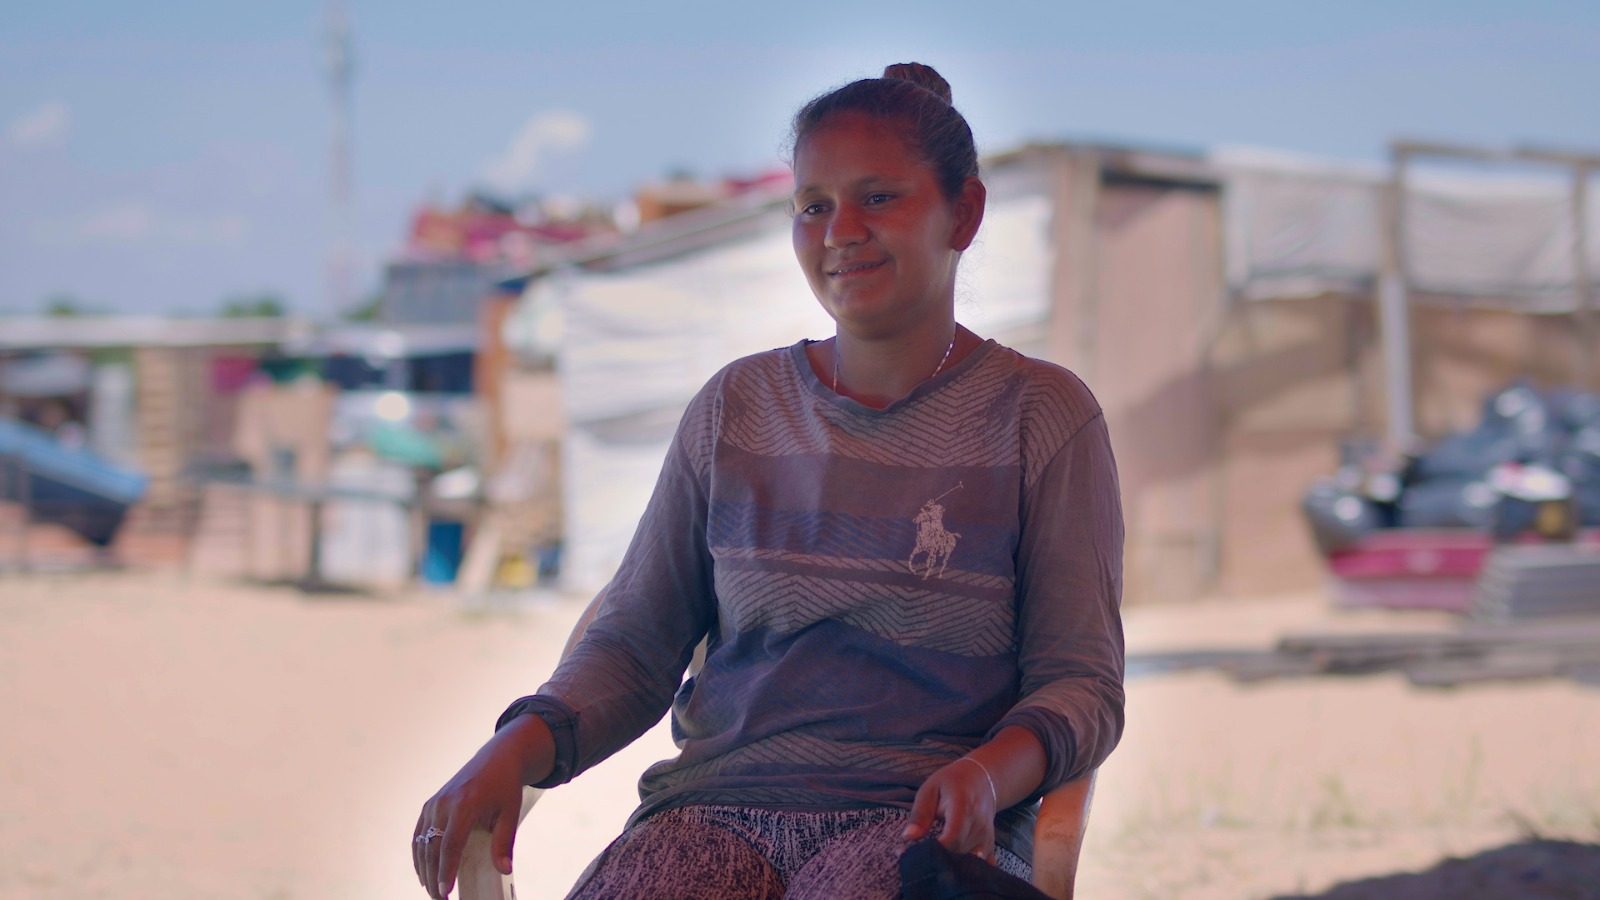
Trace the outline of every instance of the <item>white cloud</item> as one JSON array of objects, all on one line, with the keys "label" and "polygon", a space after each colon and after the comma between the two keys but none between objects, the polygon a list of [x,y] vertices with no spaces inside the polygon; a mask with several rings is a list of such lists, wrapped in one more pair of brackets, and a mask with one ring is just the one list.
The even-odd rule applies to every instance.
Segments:
[{"label": "white cloud", "polygon": [[94,211],[82,216],[50,223],[41,229],[41,236],[57,242],[162,245],[172,247],[223,247],[241,245],[250,235],[249,219],[239,214],[196,215],[157,210],[140,201],[124,201]]},{"label": "white cloud", "polygon": [[59,143],[66,137],[71,125],[71,113],[69,108],[61,101],[51,101],[12,120],[5,129],[4,138],[6,143],[21,148],[37,148]]},{"label": "white cloud", "polygon": [[94,212],[80,220],[72,230],[80,237],[118,242],[137,242],[151,239],[157,231],[157,220],[148,208],[140,204],[125,203]]},{"label": "white cloud", "polygon": [[521,127],[505,150],[486,164],[480,173],[480,179],[491,188],[510,194],[530,189],[535,185],[543,163],[550,155],[581,150],[589,144],[593,129],[589,120],[574,112],[557,110],[536,114]]}]

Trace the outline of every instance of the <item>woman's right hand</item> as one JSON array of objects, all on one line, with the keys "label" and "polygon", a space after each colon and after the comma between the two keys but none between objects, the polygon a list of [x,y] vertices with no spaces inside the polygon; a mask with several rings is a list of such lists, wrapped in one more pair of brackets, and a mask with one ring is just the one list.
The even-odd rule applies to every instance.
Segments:
[{"label": "woman's right hand", "polygon": [[473,829],[482,828],[491,832],[491,856],[498,871],[510,875],[513,844],[521,810],[522,786],[543,780],[554,766],[554,739],[546,723],[537,715],[523,715],[506,724],[441,788],[422,807],[412,841],[413,862],[421,884],[435,900],[446,898],[454,887],[467,837]]}]

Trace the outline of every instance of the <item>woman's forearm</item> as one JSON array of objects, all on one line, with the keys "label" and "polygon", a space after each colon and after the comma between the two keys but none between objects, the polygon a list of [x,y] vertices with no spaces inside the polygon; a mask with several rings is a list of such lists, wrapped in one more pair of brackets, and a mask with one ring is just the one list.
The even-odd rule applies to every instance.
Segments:
[{"label": "woman's forearm", "polygon": [[535,785],[547,779],[553,770],[555,762],[555,741],[549,725],[538,715],[524,714],[508,722],[499,730],[485,747],[485,751],[502,746],[509,745],[520,765],[520,780],[523,785]]},{"label": "woman's forearm", "polygon": [[997,811],[1007,809],[1033,796],[1042,784],[1047,768],[1045,748],[1030,729],[1019,726],[1008,726],[997,733],[994,738],[972,751],[966,756],[981,765],[992,781]]}]

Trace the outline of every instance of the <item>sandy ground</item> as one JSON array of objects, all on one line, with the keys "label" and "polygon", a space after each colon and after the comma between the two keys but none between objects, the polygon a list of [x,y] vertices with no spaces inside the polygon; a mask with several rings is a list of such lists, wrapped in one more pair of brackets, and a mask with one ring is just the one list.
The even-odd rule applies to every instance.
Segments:
[{"label": "sandy ground", "polygon": [[[420,803],[483,741],[502,705],[547,673],[581,602],[552,596],[487,605],[427,592],[368,598],[305,598],[291,591],[185,580],[172,574],[0,578],[0,898],[402,898],[423,896],[410,871],[408,840]],[[1339,882],[1425,869],[1451,854],[1471,855],[1537,834],[1600,842],[1600,692],[1553,680],[1446,692],[1418,692],[1392,676],[1235,685],[1209,672],[1139,678],[1130,684],[1127,738],[1102,772],[1079,884],[1083,898],[1243,898],[1322,892]],[[637,772],[671,748],[660,726],[637,745],[542,801],[520,831],[515,858],[520,896],[558,897],[630,812]],[[1316,596],[1132,610],[1127,615],[1131,651],[1265,644],[1286,629],[1435,627],[1439,620],[1374,613],[1334,616]]]}]

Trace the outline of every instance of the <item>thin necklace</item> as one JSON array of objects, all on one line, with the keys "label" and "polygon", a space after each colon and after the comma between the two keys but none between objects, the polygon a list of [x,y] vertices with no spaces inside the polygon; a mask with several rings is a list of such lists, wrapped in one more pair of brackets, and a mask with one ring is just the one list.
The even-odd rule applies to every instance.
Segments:
[{"label": "thin necklace", "polygon": [[[956,341],[957,333],[953,333],[950,341],[938,365],[932,373],[922,381],[930,380],[939,374],[948,360],[952,352]],[[833,357],[832,388],[834,393],[838,394],[839,368],[839,354],[836,340]]]}]

